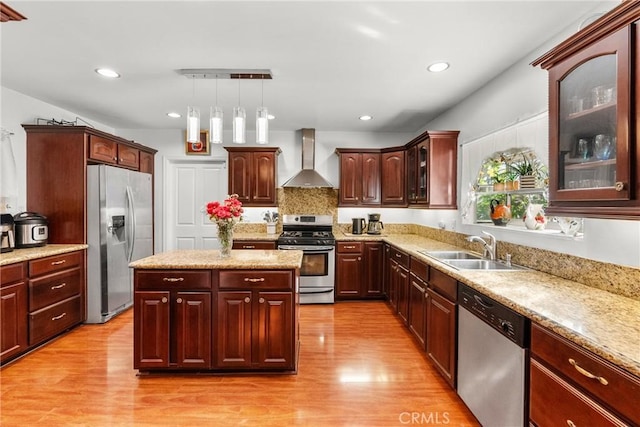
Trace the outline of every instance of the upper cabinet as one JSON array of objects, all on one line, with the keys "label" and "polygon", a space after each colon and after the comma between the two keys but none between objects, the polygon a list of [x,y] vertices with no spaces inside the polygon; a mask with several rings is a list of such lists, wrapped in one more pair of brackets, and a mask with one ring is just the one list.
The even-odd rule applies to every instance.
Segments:
[{"label": "upper cabinet", "polygon": [[459,131],[427,131],[408,143],[406,147],[407,159],[406,167],[407,173],[407,198],[410,206],[422,206],[434,209],[457,209],[457,151]]},{"label": "upper cabinet", "polygon": [[390,151],[383,150],[381,155],[382,181],[381,189],[382,199],[382,204],[390,206],[406,206],[406,184],[405,161],[405,149],[394,149]]},{"label": "upper cabinet", "polygon": [[546,213],[557,215],[619,218],[640,216],[640,170],[637,166],[640,162],[638,135],[640,104],[640,2],[625,2],[532,63],[549,71],[549,156],[549,205]]},{"label": "upper cabinet", "polygon": [[277,202],[276,190],[277,168],[277,156],[280,152],[279,147],[254,147],[250,148],[238,147],[224,147],[229,153],[229,163],[228,188],[229,194],[236,194],[244,206],[276,206]]},{"label": "upper cabinet", "polygon": [[340,160],[339,205],[343,206],[352,205],[379,205],[381,200],[380,155],[379,150],[337,149]]}]

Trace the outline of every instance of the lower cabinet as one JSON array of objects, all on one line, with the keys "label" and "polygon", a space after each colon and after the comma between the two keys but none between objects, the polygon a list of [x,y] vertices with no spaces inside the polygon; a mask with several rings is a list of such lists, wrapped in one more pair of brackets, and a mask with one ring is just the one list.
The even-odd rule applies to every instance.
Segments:
[{"label": "lower cabinet", "polygon": [[26,351],[28,346],[27,287],[27,263],[23,262],[0,267],[0,344],[0,363],[8,360]]},{"label": "lower cabinet", "polygon": [[391,248],[390,255],[390,282],[389,286],[392,297],[391,304],[392,308],[401,319],[406,326],[408,323],[409,299],[409,255],[395,248]]},{"label": "lower cabinet", "polygon": [[640,411],[638,411],[638,396],[640,396],[640,379],[624,371],[598,356],[539,325],[532,323],[531,330],[530,400],[530,422],[534,425],[540,427],[561,425],[578,426],[586,425],[609,426],[623,426],[640,425]]},{"label": "lower cabinet", "polygon": [[415,258],[411,258],[410,265],[408,304],[408,327],[422,349],[425,350],[426,340],[426,321],[427,299],[426,295],[428,274],[428,266]]},{"label": "lower cabinet", "polygon": [[337,242],[336,267],[336,299],[367,299],[383,297],[383,261],[384,257],[383,244],[379,242],[348,241],[350,242]]}]

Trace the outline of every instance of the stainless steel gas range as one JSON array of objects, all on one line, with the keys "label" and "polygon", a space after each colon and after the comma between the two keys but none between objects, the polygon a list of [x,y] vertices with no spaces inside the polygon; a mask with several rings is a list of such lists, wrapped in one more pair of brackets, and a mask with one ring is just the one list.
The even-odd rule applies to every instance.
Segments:
[{"label": "stainless steel gas range", "polygon": [[300,304],[325,303],[334,303],[335,289],[335,239],[332,231],[333,219],[332,215],[283,215],[283,231],[277,241],[279,250],[303,250],[303,258],[300,273]]}]

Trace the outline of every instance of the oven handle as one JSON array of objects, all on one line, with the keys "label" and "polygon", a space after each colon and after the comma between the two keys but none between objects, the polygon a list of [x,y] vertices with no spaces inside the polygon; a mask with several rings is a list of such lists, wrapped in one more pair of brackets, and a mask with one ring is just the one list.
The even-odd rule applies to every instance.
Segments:
[{"label": "oven handle", "polygon": [[299,294],[309,295],[310,294],[318,294],[331,293],[335,291],[333,290],[335,289],[331,288],[329,289],[328,289],[320,291],[314,291],[306,292],[308,291],[303,291],[303,289],[300,290]]},{"label": "oven handle", "polygon": [[277,247],[280,250],[301,250],[305,252],[312,253],[319,253],[333,251],[335,246],[307,246],[285,245],[281,245]]}]

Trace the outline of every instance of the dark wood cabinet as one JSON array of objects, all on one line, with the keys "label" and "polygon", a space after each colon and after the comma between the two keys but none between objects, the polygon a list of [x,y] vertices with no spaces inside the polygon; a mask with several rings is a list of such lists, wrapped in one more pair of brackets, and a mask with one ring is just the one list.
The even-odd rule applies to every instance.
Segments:
[{"label": "dark wood cabinet", "polygon": [[[86,198],[87,178],[87,164],[106,164],[138,170],[141,153],[145,153],[145,170],[152,164],[156,150],[89,127],[78,126],[28,125],[23,125],[27,135],[26,157],[27,195],[27,209],[45,215],[48,221],[49,229],[48,242],[64,244],[87,243],[87,202]],[[124,161],[118,162],[119,151]],[[152,169],[144,172],[153,173]]]},{"label": "dark wood cabinet", "polygon": [[435,367],[449,384],[454,388],[456,384],[457,324],[457,280],[438,270],[429,266],[428,288],[426,292],[427,306],[426,329],[426,352]]},{"label": "dark wood cabinet", "polygon": [[144,151],[139,151],[139,164],[140,162],[139,171],[142,172],[149,173],[153,175],[154,171],[154,154]]},{"label": "dark wood cabinet", "polygon": [[340,159],[339,204],[342,206],[347,205],[379,205],[381,200],[380,155],[380,150],[369,150],[337,149]]},{"label": "dark wood cabinet", "polygon": [[277,206],[276,188],[277,184],[277,155],[281,152],[278,147],[249,148],[225,147],[229,154],[229,173],[228,188],[229,194],[238,194],[238,199],[246,206]]},{"label": "dark wood cabinet", "polygon": [[408,323],[408,303],[409,281],[409,255],[392,246],[388,253],[389,261],[389,299],[392,309],[402,320],[405,325]]},{"label": "dark wood cabinet", "polygon": [[275,241],[250,240],[234,240],[233,244],[232,249],[254,249],[269,250],[273,250],[277,249],[277,245]]},{"label": "dark wood cabinet", "polygon": [[3,363],[25,352],[28,346],[27,287],[27,264],[23,262],[0,267],[0,363]]},{"label": "dark wood cabinet", "polygon": [[405,161],[405,148],[391,151],[383,151],[381,154],[381,203],[384,205],[401,207],[406,206],[406,184]]},{"label": "dark wood cabinet", "polygon": [[428,266],[415,258],[411,258],[410,263],[410,267],[408,305],[408,327],[422,349],[425,350],[426,326],[426,317],[427,299],[426,294],[428,274]]},{"label": "dark wood cabinet", "polygon": [[383,258],[384,259],[383,244],[379,242],[350,242],[337,242],[336,269],[336,299],[367,299],[383,297],[382,284]]},{"label": "dark wood cabinet", "polygon": [[640,95],[640,2],[624,2],[532,63],[549,71],[549,204],[545,211],[554,215],[620,218],[640,216],[640,172],[640,152],[638,142]]},{"label": "dark wood cabinet", "polygon": [[410,206],[427,207],[433,209],[457,209],[457,151],[459,131],[427,131],[422,134],[407,144],[407,176],[406,181],[407,199]]},{"label": "dark wood cabinet", "polygon": [[187,271],[171,270],[137,271],[135,275],[134,310],[134,368],[142,370],[175,368],[186,369],[208,369],[212,367],[211,346],[212,312],[211,293],[212,283],[211,272],[207,270],[191,270]]}]

